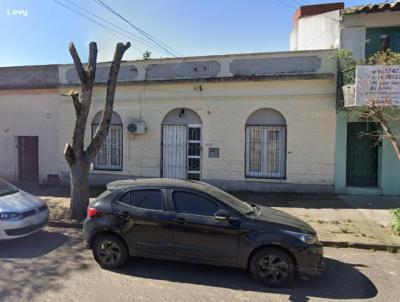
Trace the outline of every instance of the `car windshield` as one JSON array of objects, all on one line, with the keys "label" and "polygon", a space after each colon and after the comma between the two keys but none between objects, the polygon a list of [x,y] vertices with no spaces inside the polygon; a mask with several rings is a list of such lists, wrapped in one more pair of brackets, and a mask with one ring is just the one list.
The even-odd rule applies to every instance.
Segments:
[{"label": "car windshield", "polygon": [[11,184],[0,178],[0,196],[3,196],[16,193],[20,190]]},{"label": "car windshield", "polygon": [[221,201],[226,203],[238,211],[244,214],[254,213],[254,208],[250,205],[248,203],[244,202],[228,193],[220,189],[214,187],[210,187],[208,190],[209,193]]}]

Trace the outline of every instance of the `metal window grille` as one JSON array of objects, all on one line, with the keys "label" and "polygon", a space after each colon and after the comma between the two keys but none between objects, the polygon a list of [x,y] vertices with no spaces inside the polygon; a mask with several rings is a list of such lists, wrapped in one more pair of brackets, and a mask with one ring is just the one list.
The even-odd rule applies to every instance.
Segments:
[{"label": "metal window grille", "polygon": [[284,178],[286,175],[286,126],[246,126],[246,177],[271,178]]},{"label": "metal window grille", "polygon": [[[93,163],[95,169],[102,170],[122,170],[122,148],[123,130],[122,125],[110,125],[109,131],[107,136],[100,149]],[[92,132],[93,136],[99,125],[93,123],[92,128]]]}]

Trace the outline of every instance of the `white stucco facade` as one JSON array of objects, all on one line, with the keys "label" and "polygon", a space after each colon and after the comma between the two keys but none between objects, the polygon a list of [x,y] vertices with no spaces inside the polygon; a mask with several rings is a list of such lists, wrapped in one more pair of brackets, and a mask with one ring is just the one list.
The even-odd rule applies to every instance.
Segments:
[{"label": "white stucco facade", "polygon": [[367,28],[393,27],[400,26],[400,11],[389,11],[369,13],[346,14],[339,10],[334,11],[301,18],[294,25],[290,37],[290,50],[303,50],[328,49],[332,48],[337,49],[351,49],[357,59],[362,59],[365,57],[366,37],[366,32]]},{"label": "white stucco facade", "polygon": [[[134,61],[124,63],[115,99],[114,110],[122,120],[122,169],[117,171],[92,169],[90,179],[93,184],[104,184],[114,179],[134,177],[160,177],[162,165],[162,121],[171,110],[190,109],[200,117],[202,130],[201,147],[201,180],[229,189],[311,192],[333,192],[336,118],[335,110],[336,62],[330,58],[330,51],[298,51],[286,52],[200,57],[195,58]],[[40,181],[45,181],[48,174],[58,175],[62,183],[68,184],[69,172],[63,153],[66,142],[71,142],[75,116],[71,99],[63,95],[71,89],[78,89],[73,65],[59,65],[58,70],[58,89],[17,89],[0,91],[0,101],[7,110],[1,112],[0,127],[1,131],[0,158],[1,175],[18,180],[17,148],[13,143],[18,135],[39,135],[39,149]],[[264,107],[278,111],[286,122],[285,174],[280,179],[246,177],[246,138],[245,133],[246,121],[252,113]],[[86,133],[86,143],[92,134],[91,123],[94,116],[103,109],[106,88],[103,82],[95,86]],[[134,135],[129,133],[126,126],[136,120],[146,123],[146,134]],[[207,63],[207,74],[196,79],[192,74]],[[209,157],[209,148],[219,148],[219,158]],[[108,69],[109,64],[100,64],[97,70]]]},{"label": "white stucco facade", "polygon": [[294,24],[293,29],[290,35],[290,50],[309,50],[320,49],[339,48],[340,42],[340,10],[336,10],[334,11],[328,12],[312,16],[301,18]]},{"label": "white stucco facade", "polygon": [[18,179],[18,136],[38,136],[39,166],[39,179],[41,182],[45,181],[48,174],[58,174],[59,172],[56,164],[58,157],[55,151],[57,149],[58,121],[59,114],[58,109],[59,102],[58,89],[30,89],[14,90],[0,90],[0,102],[1,106],[0,115],[0,166],[1,176],[10,179]]}]

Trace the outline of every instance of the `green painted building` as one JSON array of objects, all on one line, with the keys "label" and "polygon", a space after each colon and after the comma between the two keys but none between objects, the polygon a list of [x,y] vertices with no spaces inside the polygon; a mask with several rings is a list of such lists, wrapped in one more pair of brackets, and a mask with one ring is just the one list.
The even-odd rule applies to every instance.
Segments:
[{"label": "green painted building", "polygon": [[[341,194],[400,195],[400,160],[396,157],[393,147],[387,139],[377,142],[375,137],[361,134],[366,133],[372,133],[379,130],[379,125],[373,121],[366,121],[360,114],[361,109],[342,108],[337,110],[336,141],[335,184],[335,192]],[[400,53],[400,11],[391,10],[388,6],[379,10],[366,7],[359,7],[359,9],[345,9],[342,14],[341,47],[351,49],[360,58],[368,58],[377,52],[389,49]],[[400,136],[400,113],[399,120],[393,120],[390,124],[392,131]],[[361,46],[361,50],[355,48],[356,42]]]},{"label": "green painted building", "polygon": [[[390,49],[396,52],[400,52],[400,1],[369,5],[363,5],[345,8],[343,2],[305,6],[298,9],[294,17],[294,25],[290,39],[290,50],[305,50],[331,48],[340,49],[350,49],[357,59],[365,59],[379,51]],[[386,139],[378,143],[374,137],[360,134],[367,132],[379,131],[379,125],[360,116],[360,107],[345,107],[343,99],[339,97],[336,115],[335,185],[335,193],[342,194],[400,195],[400,160],[396,157],[393,147]],[[390,122],[391,129],[400,140],[400,108],[399,111],[399,120],[394,120]],[[338,91],[342,90],[339,78],[338,83]]]}]

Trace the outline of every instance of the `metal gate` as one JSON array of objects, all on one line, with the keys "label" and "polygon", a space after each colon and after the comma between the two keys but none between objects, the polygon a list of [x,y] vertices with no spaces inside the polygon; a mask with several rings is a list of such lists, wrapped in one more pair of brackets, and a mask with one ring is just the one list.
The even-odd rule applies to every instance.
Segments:
[{"label": "metal gate", "polygon": [[201,176],[201,125],[162,125],[162,177],[169,178],[200,180]]}]

